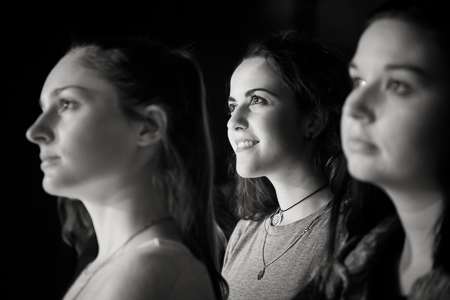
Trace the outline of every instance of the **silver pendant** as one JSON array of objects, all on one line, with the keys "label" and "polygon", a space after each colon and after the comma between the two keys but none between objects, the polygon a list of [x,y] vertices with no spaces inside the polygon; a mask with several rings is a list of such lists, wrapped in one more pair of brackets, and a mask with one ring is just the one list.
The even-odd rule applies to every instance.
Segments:
[{"label": "silver pendant", "polygon": [[265,271],[265,267],[262,268],[264,269],[260,271],[257,276],[257,279],[260,280],[264,277]]},{"label": "silver pendant", "polygon": [[275,213],[275,214],[272,219],[272,225],[275,226],[279,225],[282,222],[283,218],[283,214],[281,210],[279,212]]}]

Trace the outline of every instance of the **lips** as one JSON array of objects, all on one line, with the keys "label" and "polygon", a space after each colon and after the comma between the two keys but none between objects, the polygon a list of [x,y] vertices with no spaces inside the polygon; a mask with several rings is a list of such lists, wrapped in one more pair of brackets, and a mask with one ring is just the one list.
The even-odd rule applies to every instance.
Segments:
[{"label": "lips", "polygon": [[61,158],[59,156],[53,155],[40,155],[41,161],[41,169],[44,169],[53,166],[59,162]]},{"label": "lips", "polygon": [[234,151],[238,152],[243,151],[249,149],[253,147],[259,143],[259,141],[250,139],[236,139],[235,142],[237,146],[236,150]]},{"label": "lips", "polygon": [[378,149],[376,145],[366,139],[359,137],[352,137],[348,139],[346,145],[347,143],[348,148],[350,151],[359,153],[364,154],[371,154],[377,151]]}]

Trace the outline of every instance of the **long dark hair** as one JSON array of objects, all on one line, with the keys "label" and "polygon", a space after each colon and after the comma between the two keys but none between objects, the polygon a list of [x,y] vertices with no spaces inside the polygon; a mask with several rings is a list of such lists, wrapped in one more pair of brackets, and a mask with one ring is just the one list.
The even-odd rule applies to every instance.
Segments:
[{"label": "long dark hair", "polygon": [[[299,118],[315,110],[324,116],[324,130],[312,141],[315,149],[313,157],[316,170],[331,180],[331,174],[334,167],[336,155],[341,150],[340,143],[339,124],[341,112],[341,108],[350,89],[350,83],[347,73],[347,68],[338,52],[308,33],[300,33],[294,30],[268,33],[262,38],[251,43],[241,61],[254,57],[264,57],[268,64],[281,79],[288,89],[294,94]],[[254,178],[241,178],[235,170],[235,154],[230,160],[230,171],[235,180],[236,215],[242,219],[260,220],[271,214],[278,206],[275,190],[270,182],[266,177]]]},{"label": "long dark hair", "polygon": [[207,116],[203,78],[198,62],[186,49],[173,50],[157,42],[142,38],[120,38],[104,37],[75,40],[69,52],[82,51],[81,63],[86,67],[96,70],[117,88],[119,95],[119,107],[130,118],[140,118],[132,109],[138,105],[158,105],[164,109],[168,118],[166,134],[163,138],[163,150],[153,173],[152,183],[164,191],[168,202],[169,210],[176,223],[183,242],[199,260],[205,264],[210,275],[217,299],[225,298],[228,292],[227,284],[219,272],[219,266],[216,225],[214,217],[212,197],[213,175],[213,155]]},{"label": "long dark hair", "polygon": [[[346,223],[349,239],[358,236],[363,236],[376,226],[383,218],[396,213],[393,203],[383,190],[374,185],[356,180],[351,178],[346,169],[346,164],[342,164],[339,173],[339,190],[334,200],[330,225],[332,233],[330,239],[329,260],[333,257],[335,252],[334,237],[336,233],[335,227],[338,222],[338,217],[341,203],[347,199],[349,188],[351,192],[351,204],[347,213],[347,219]],[[450,53],[450,26],[446,10],[442,6],[441,10],[431,1],[395,0],[386,2],[373,12],[367,24],[366,28],[375,21],[386,18],[402,20],[428,30],[444,53]],[[439,169],[439,180],[444,193],[444,205],[441,216],[436,223],[436,234],[434,244],[434,267],[440,266],[450,275],[450,259],[448,255],[450,251],[450,160],[448,154],[450,147],[450,138],[442,142]],[[450,55],[444,63],[450,67]],[[441,13],[445,10],[445,15]]]}]

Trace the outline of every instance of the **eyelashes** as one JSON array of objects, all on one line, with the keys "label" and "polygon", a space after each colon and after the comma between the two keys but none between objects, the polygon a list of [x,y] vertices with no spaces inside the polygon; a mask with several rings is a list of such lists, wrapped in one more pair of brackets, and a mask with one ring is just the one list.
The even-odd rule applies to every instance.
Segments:
[{"label": "eyelashes", "polygon": [[234,111],[237,106],[237,104],[233,102],[232,103],[228,103],[228,112],[230,115],[233,111],[234,113]]},{"label": "eyelashes", "polygon": [[353,86],[354,89],[359,87],[361,86],[365,86],[367,84],[366,81],[365,82],[362,78],[356,77],[352,77],[354,78],[351,78]]},{"label": "eyelashes", "polygon": [[[249,107],[250,106],[267,104],[269,102],[264,98],[256,95],[252,95],[250,99]],[[231,100],[228,104],[228,112],[229,114],[233,113],[238,105],[235,101],[231,102]]]},{"label": "eyelashes", "polygon": [[58,109],[58,113],[62,113],[72,107],[73,103],[72,102],[65,99],[61,99],[59,105]]},{"label": "eyelashes", "polygon": [[[394,94],[399,95],[407,95],[411,90],[411,86],[405,82],[401,80],[395,79],[388,79],[387,81],[380,86],[385,92]],[[353,89],[355,89],[366,86],[367,82],[361,78],[359,77],[353,77],[351,78],[353,85]]]},{"label": "eyelashes", "polygon": [[259,104],[263,104],[267,103],[267,100],[261,97],[256,95],[252,95],[250,103],[250,106]]},{"label": "eyelashes", "polygon": [[392,80],[387,83],[386,88],[389,91],[399,95],[407,95],[410,90],[410,89],[409,85],[401,81],[396,80]]}]

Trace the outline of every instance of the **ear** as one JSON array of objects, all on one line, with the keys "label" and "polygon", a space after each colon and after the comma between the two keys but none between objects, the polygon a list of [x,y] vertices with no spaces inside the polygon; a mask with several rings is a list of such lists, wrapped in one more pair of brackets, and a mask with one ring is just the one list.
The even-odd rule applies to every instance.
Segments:
[{"label": "ear", "polygon": [[322,132],[326,125],[328,120],[328,113],[323,108],[319,107],[315,107],[312,112],[311,111],[308,115],[308,123],[306,129],[306,138],[309,140],[315,139]]},{"label": "ear", "polygon": [[167,126],[167,115],[165,110],[161,106],[157,105],[149,105],[141,108],[140,113],[146,118],[141,122],[138,134],[138,145],[143,146],[148,146],[157,142],[161,140],[164,136],[166,132]]}]

